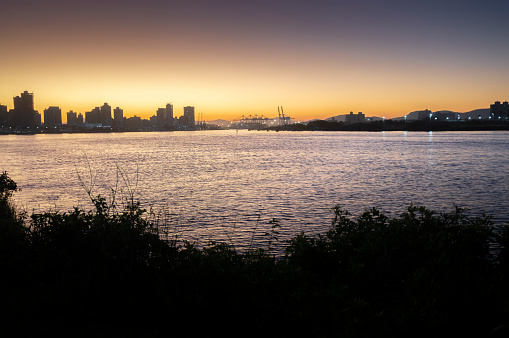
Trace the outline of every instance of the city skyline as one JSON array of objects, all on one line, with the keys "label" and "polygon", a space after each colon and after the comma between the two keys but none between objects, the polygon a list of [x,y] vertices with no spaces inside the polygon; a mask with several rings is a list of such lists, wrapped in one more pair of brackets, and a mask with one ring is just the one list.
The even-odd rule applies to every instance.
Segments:
[{"label": "city skyline", "polygon": [[[51,106],[44,108],[42,113],[37,109],[37,105],[34,102],[34,93],[26,90],[17,96],[13,96],[13,108],[9,110],[9,106],[0,103],[0,117],[12,113],[11,119],[20,114],[15,113],[16,105],[34,111],[36,117],[39,121],[39,125],[50,126],[52,127],[64,124],[74,125],[86,123],[91,124],[100,124],[105,126],[122,127],[119,125],[115,125],[115,119],[117,122],[124,118],[140,118],[144,120],[151,121],[156,120],[155,125],[159,128],[166,128],[171,126],[176,123],[182,123],[185,125],[214,121],[212,120],[205,121],[202,113],[198,113],[197,119],[195,120],[195,106],[186,106],[182,107],[183,111],[179,118],[174,112],[174,107],[172,103],[168,103],[163,107],[159,107],[154,114],[146,117],[139,116],[136,114],[128,114],[124,115],[124,109],[118,107],[114,108],[106,102],[102,106],[97,106],[82,113],[71,110],[65,112],[58,106]],[[507,100],[502,103],[498,99],[494,104],[490,104],[490,108],[483,108],[462,112],[454,112],[442,109],[434,111],[436,113],[442,113],[467,114],[482,110],[501,110],[507,115]],[[433,111],[426,109],[410,112],[400,116],[386,117],[388,116],[369,116],[371,117],[387,119],[396,118],[406,118],[417,113],[422,114],[428,114]],[[278,120],[277,115],[276,117],[259,115],[247,116],[242,115],[238,120],[250,119],[271,120]],[[339,116],[344,116],[347,121],[349,116],[354,112],[350,112],[324,118],[333,120]],[[283,118],[291,121],[292,117],[282,114]],[[367,115],[359,111],[356,115],[366,116]],[[215,120],[229,121],[219,117]],[[293,119],[296,123],[309,121],[298,121]],[[189,117],[192,110],[192,118]],[[0,123],[4,120],[0,118]]]},{"label": "city skyline", "polygon": [[5,32],[0,38],[0,42],[7,47],[0,57],[1,64],[0,104],[11,107],[13,95],[27,90],[36,93],[35,108],[41,113],[48,107],[59,106],[63,114],[71,110],[82,113],[106,101],[121,107],[126,116],[136,115],[149,119],[160,106],[171,101],[175,107],[197,106],[206,120],[235,119],[242,115],[277,116],[277,107],[283,105],[288,115],[297,120],[319,119],[355,111],[371,116],[398,117],[419,109],[469,111],[506,98],[509,94],[507,53],[509,49],[509,38],[505,24],[509,3],[502,1],[428,1],[419,4],[392,0],[381,3],[373,1],[250,1],[238,2],[223,0],[212,3],[198,0],[188,1],[73,1],[50,0],[43,2],[29,0],[21,2],[9,1],[3,5],[0,29]]},{"label": "city skyline", "polygon": [[[173,105],[170,103],[166,104],[165,108],[158,108],[157,113],[153,115],[148,119],[144,119],[136,115],[125,117],[123,109],[118,106],[112,110],[112,107],[106,102],[102,105],[85,112],[84,114],[75,112],[73,110],[63,113],[59,106],[51,106],[45,109],[43,115],[38,111],[34,102],[34,94],[25,90],[19,95],[13,97],[13,108],[10,109],[5,105],[0,104],[0,129],[8,130],[37,129],[42,126],[45,128],[55,128],[63,126],[65,123],[69,127],[76,127],[89,129],[94,128],[112,128],[116,130],[125,129],[141,129],[146,128],[162,130],[193,130],[197,124],[195,120],[195,106],[187,106],[183,107],[183,114],[178,117],[173,115]],[[62,117],[67,116],[64,124]],[[198,126],[202,122],[198,120]]]}]

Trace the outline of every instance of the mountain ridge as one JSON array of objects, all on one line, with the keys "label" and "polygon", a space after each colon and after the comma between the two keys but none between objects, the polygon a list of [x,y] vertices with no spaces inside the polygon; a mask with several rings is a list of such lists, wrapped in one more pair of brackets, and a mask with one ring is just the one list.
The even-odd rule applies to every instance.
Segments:
[{"label": "mountain ridge", "polygon": [[[441,113],[448,113],[458,115],[460,116],[460,119],[478,119],[479,117],[482,119],[487,119],[490,115],[490,108],[480,108],[465,112],[458,112],[447,110],[432,111],[428,110],[423,110],[413,111],[406,115],[400,117],[390,118],[393,120],[404,120],[406,116],[407,121],[413,121],[419,119],[419,114],[423,112],[431,112],[432,114]],[[325,119],[323,120],[330,121],[341,121],[345,122],[347,114],[342,114],[334,116]],[[375,116],[366,116],[366,119],[369,119],[371,121],[383,120],[383,117]]]}]

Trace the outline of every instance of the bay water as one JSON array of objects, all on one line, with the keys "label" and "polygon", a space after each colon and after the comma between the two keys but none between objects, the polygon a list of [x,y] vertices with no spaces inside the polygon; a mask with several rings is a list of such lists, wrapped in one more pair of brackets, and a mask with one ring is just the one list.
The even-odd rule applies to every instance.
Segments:
[{"label": "bay water", "polygon": [[226,130],[219,131],[0,135],[0,171],[7,171],[21,189],[14,197],[17,205],[30,213],[45,211],[69,211],[75,206],[86,209],[93,208],[87,192],[120,202],[124,198],[133,196],[172,237],[202,244],[211,241],[228,241],[240,249],[267,245],[267,234],[271,228],[270,221],[275,218],[281,227],[275,235],[282,242],[303,231],[311,236],[329,229],[333,215],[330,209],[338,204],[356,217],[366,208],[376,207],[390,216],[396,216],[405,211],[409,204],[424,205],[439,212],[454,211],[454,205],[469,208],[469,215],[477,216],[484,212],[493,215],[496,223],[509,222],[509,131],[453,132],[293,132]]}]

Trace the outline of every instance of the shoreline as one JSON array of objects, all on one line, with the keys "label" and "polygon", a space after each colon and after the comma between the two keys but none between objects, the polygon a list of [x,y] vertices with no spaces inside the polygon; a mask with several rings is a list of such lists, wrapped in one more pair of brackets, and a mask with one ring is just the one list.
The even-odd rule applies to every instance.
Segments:
[{"label": "shoreline", "polygon": [[346,131],[359,132],[363,131],[372,132],[398,131],[415,132],[444,131],[505,131],[509,130],[509,122],[499,122],[471,120],[472,121],[436,121],[431,123],[426,121],[415,121],[409,122],[388,120],[365,123],[346,124],[342,122],[331,122],[323,120],[317,120],[304,124],[296,124],[268,127],[264,125],[250,125],[226,128],[219,128],[215,126],[198,127],[191,130],[143,129],[134,130],[130,129],[96,128],[88,129],[75,127],[71,129],[65,128],[48,129],[42,128],[34,130],[16,130],[12,131],[0,130],[0,135],[24,135],[47,134],[102,133],[163,132],[188,131],[227,130],[269,131]]}]

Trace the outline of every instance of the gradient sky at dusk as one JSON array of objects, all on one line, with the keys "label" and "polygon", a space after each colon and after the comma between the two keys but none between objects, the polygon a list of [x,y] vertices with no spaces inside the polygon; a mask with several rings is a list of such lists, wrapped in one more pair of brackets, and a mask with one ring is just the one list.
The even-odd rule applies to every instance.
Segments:
[{"label": "gradient sky at dusk", "polygon": [[273,117],[277,115],[277,106],[284,106],[285,112],[296,119],[305,120],[361,111],[370,116],[398,117],[420,109],[466,111],[487,107],[496,100],[509,100],[509,1],[414,1],[410,0],[302,1],[294,0],[220,1],[92,0],[85,1],[53,0],[2,0],[0,7],[0,76],[0,104],[13,108],[12,98],[25,90],[34,93],[35,107],[41,112],[50,105],[61,106],[63,114],[71,109],[82,113],[105,103],[123,108],[126,116],[138,115],[147,118],[167,103],[173,103],[176,116],[182,115],[183,106],[192,105],[207,121],[218,118],[233,119],[242,115],[258,114]]}]

